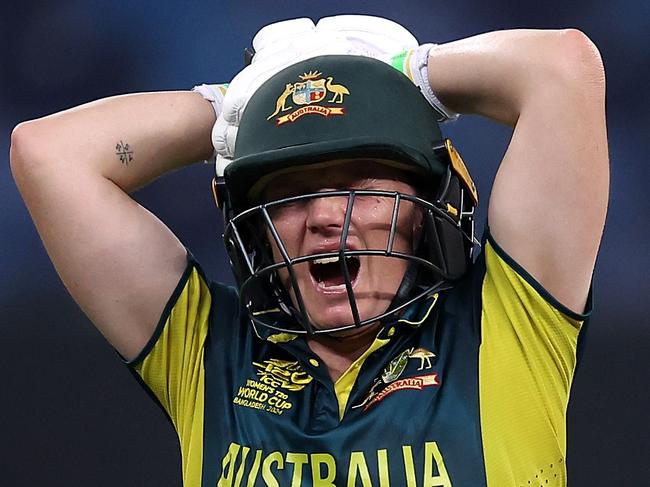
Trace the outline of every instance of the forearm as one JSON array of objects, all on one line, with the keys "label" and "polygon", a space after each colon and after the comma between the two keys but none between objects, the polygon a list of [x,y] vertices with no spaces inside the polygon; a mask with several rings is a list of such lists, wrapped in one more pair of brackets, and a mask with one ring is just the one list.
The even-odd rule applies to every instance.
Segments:
[{"label": "forearm", "polygon": [[212,152],[210,133],[215,117],[212,107],[199,94],[190,92],[161,92],[118,96],[96,101],[20,125],[13,131],[12,148],[16,150],[12,159],[21,158],[20,164],[35,175],[47,175],[48,171],[65,171],[71,179],[77,174],[98,175],[110,180],[127,193],[144,185],[164,173],[209,157]]},{"label": "forearm", "polygon": [[596,64],[597,52],[595,48],[593,57],[589,55],[589,50],[583,47],[586,37],[575,29],[557,30],[543,30],[519,29],[491,32],[436,46],[430,53],[428,76],[432,89],[444,104],[457,112],[479,114],[510,126],[514,126],[524,106],[535,94],[561,84],[571,85],[571,80],[567,73],[575,73],[582,67],[587,69]]}]

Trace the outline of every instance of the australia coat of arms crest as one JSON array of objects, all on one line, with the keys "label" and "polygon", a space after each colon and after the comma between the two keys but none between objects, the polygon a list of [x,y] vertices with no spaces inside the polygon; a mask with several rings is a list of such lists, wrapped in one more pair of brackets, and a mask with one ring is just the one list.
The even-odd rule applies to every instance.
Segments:
[{"label": "australia coat of arms crest", "polygon": [[316,114],[326,117],[345,114],[344,106],[326,106],[321,103],[333,103],[339,105],[343,104],[345,96],[350,94],[349,89],[341,84],[335,84],[332,76],[323,78],[321,73],[317,71],[310,71],[299,76],[300,81],[292,83],[286,83],[284,90],[277,100],[275,110],[266,120],[270,120],[277,116],[275,124],[280,125],[294,121],[307,114]]}]

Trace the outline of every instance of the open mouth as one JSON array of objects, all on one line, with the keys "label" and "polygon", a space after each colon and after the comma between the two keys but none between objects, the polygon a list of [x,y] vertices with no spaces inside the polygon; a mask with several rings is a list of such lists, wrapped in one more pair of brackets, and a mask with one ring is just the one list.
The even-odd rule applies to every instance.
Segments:
[{"label": "open mouth", "polygon": [[[337,256],[315,259],[309,263],[310,274],[319,289],[335,292],[345,290],[345,278],[339,256]],[[360,266],[360,261],[358,257],[354,256],[347,256],[345,261],[350,275],[351,284],[354,285],[359,274]]]}]

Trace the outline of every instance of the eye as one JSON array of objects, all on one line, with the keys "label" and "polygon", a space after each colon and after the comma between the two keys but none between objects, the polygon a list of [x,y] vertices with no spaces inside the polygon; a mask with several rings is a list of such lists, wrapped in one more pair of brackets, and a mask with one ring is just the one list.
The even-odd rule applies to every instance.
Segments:
[{"label": "eye", "polygon": [[[303,199],[299,199],[281,203],[268,207],[269,214],[274,221],[277,219],[285,219],[290,218],[294,216],[299,213],[303,212],[307,201]],[[277,198],[274,202],[280,200],[284,198]],[[283,197],[288,198],[289,196]]]}]

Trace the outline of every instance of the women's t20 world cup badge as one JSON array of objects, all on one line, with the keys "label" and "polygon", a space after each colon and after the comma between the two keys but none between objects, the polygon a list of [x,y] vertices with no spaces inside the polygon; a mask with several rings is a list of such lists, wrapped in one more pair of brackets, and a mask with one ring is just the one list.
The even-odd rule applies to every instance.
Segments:
[{"label": "women's t20 world cup badge", "polygon": [[[270,120],[277,115],[281,114],[276,120],[277,125],[293,122],[303,116],[309,114],[316,114],[326,117],[345,114],[344,107],[338,106],[322,106],[322,102],[342,104],[345,96],[350,94],[349,90],[343,85],[333,83],[333,77],[322,78],[322,72],[310,71],[299,76],[300,80],[294,83],[286,83],[283,93],[277,98],[275,111],[266,120]],[[286,105],[290,95],[292,103],[300,107],[295,110],[293,105]],[[327,101],[328,92],[334,95]],[[282,114],[287,111],[291,112],[287,114]]]}]

